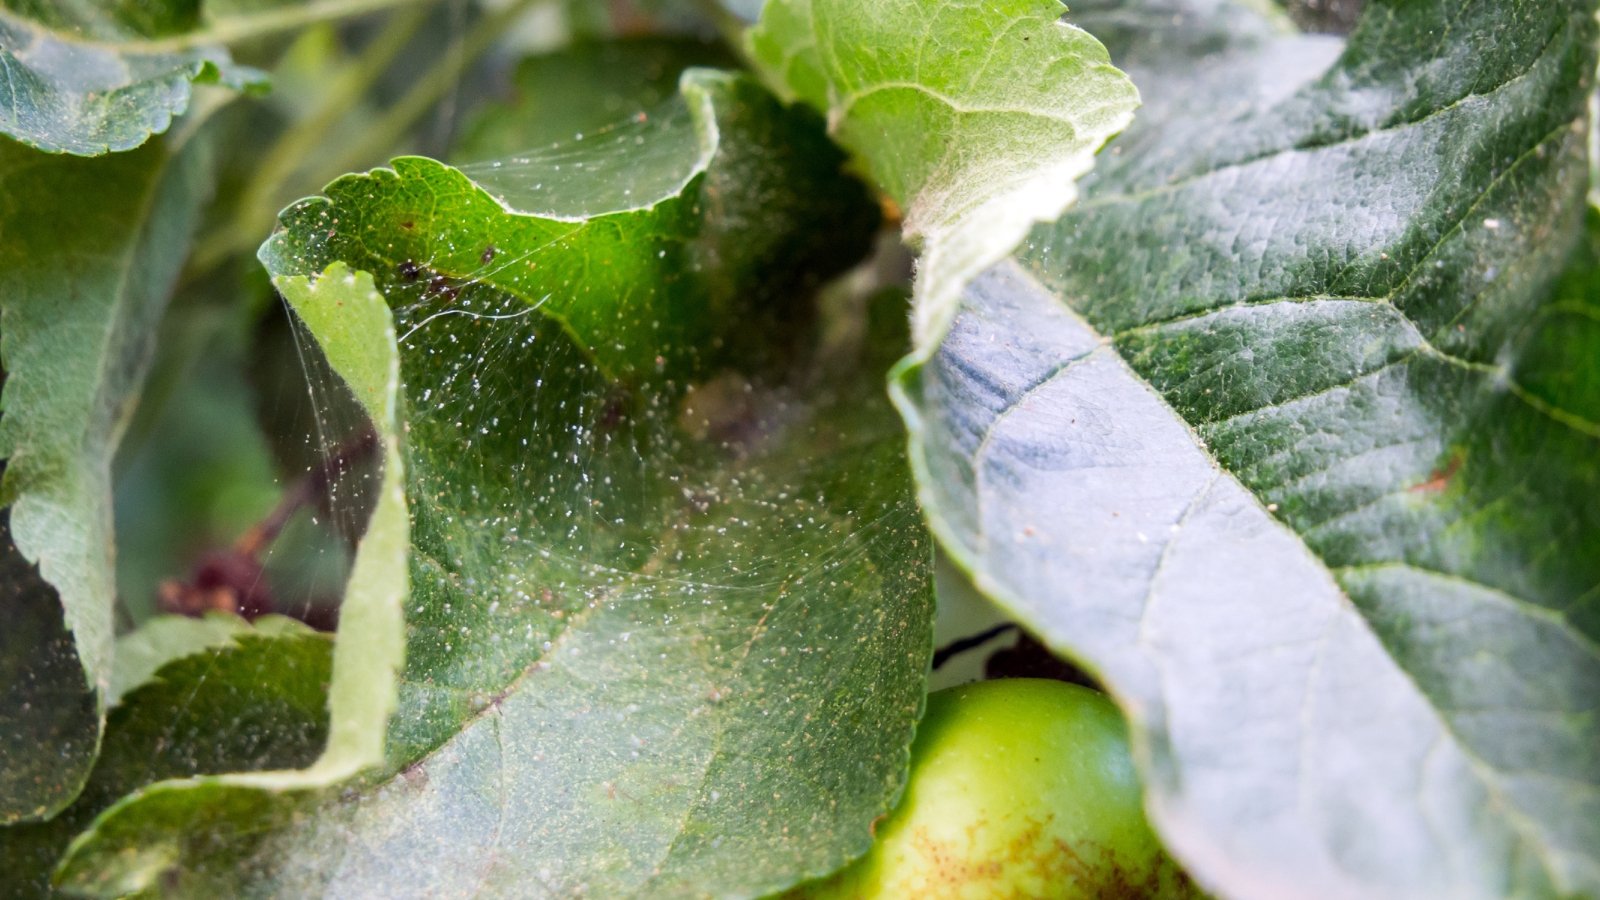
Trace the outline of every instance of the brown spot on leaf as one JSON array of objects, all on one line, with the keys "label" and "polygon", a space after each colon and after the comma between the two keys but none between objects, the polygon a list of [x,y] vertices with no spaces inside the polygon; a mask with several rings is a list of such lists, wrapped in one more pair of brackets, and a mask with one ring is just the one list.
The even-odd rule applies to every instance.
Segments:
[{"label": "brown spot on leaf", "polygon": [[884,813],[879,815],[870,822],[869,827],[869,836],[876,840],[878,826],[888,818],[888,814]]},{"label": "brown spot on leaf", "polygon": [[452,280],[441,274],[433,276],[428,285],[428,294],[441,299],[448,304],[455,301],[458,295],[458,287]]},{"label": "brown spot on leaf", "polygon": [[1436,469],[1431,473],[1429,480],[1417,485],[1412,486],[1409,490],[1413,493],[1438,493],[1446,489],[1464,464],[1464,457],[1458,454],[1451,457],[1444,466]]}]

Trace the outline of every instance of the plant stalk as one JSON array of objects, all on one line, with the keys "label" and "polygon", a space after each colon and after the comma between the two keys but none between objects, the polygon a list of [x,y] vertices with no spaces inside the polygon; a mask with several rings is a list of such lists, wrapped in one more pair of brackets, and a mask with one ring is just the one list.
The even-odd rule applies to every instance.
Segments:
[{"label": "plant stalk", "polygon": [[254,13],[216,19],[205,29],[165,38],[120,42],[115,45],[119,50],[143,53],[179,52],[217,44],[230,45],[319,23],[355,17],[395,7],[419,4],[431,4],[437,0],[315,0],[309,3],[294,4]]},{"label": "plant stalk", "polygon": [[458,82],[462,73],[493,45],[526,10],[548,0],[515,0],[506,6],[479,20],[456,47],[448,52],[416,81],[413,85],[367,132],[365,139],[331,161],[323,170],[330,178],[369,164],[399,144],[420,119]]},{"label": "plant stalk", "polygon": [[192,272],[208,273],[230,256],[245,249],[271,227],[283,189],[307,158],[325,139],[330,129],[384,73],[428,17],[429,6],[417,6],[394,16],[363,50],[360,56],[340,71],[314,110],[282,133],[264,155],[251,186],[229,225],[198,244],[190,264]]},{"label": "plant stalk", "polygon": [[[263,173],[261,186],[251,191],[251,201],[243,204],[234,221],[196,249],[185,281],[194,281],[261,239],[270,228],[274,199],[297,171],[306,171],[301,181],[315,189],[342,174],[372,163],[395,148],[410,130],[457,81],[464,70],[478,60],[528,8],[550,0],[517,0],[477,22],[458,45],[443,55],[365,133],[365,137],[354,146],[314,168],[302,169],[296,163],[317,159],[328,129],[322,127],[347,110],[382,72],[405,42],[385,29],[351,70],[349,81],[335,86],[333,97],[306,120],[293,126],[268,152],[272,169]],[[392,42],[402,45],[390,53]]]}]

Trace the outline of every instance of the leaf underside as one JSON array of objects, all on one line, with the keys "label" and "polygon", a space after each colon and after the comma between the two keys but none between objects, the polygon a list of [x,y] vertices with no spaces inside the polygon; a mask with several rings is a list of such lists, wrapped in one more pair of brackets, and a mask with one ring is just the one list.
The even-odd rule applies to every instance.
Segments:
[{"label": "leaf underside", "polygon": [[[151,344],[201,205],[209,189],[209,151],[202,137],[175,147],[162,142],[113,158],[94,160],[45,156],[0,138],[0,357],[6,376],[0,399],[0,458],[6,460],[0,494],[6,525],[0,551],[18,627],[3,630],[8,684],[28,685],[0,699],[0,823],[49,815],[74,797],[94,759],[110,669],[114,588],[110,503],[110,463],[150,356]],[[61,197],[82,198],[79,205],[58,202]],[[59,751],[40,754],[41,743]]]},{"label": "leaf underside", "polygon": [[1147,111],[1083,186],[1083,201],[1058,223],[1038,228],[1018,256],[967,290],[949,338],[923,367],[908,366],[897,388],[912,431],[923,500],[940,535],[977,582],[1055,646],[1094,666],[1132,718],[1158,828],[1200,881],[1226,896],[1545,896],[1600,893],[1600,483],[1600,316],[1591,292],[1556,289],[1582,232],[1595,35],[1591,3],[1547,2],[1373,3],[1346,45],[1276,33],[1272,22],[1227,32],[1207,25],[1247,16],[1243,5],[1176,2],[1078,3],[1071,18],[1104,37],[1146,96]]},{"label": "leaf underside", "polygon": [[0,6],[0,110],[0,132],[42,151],[88,156],[130,150],[168,129],[174,117],[187,110],[194,81],[224,81],[237,88],[255,80],[255,74],[232,65],[226,52],[217,48],[162,47],[161,40],[188,32],[198,24],[198,3],[58,5],[9,0]]},{"label": "leaf underside", "polygon": [[1064,8],[1058,0],[1003,0],[981,3],[926,3],[913,0],[770,0],[747,39],[755,63],[784,96],[802,100],[827,115],[831,135],[855,156],[870,178],[904,209],[903,235],[919,252],[913,311],[913,339],[919,348],[931,349],[950,322],[961,287],[1017,247],[1033,223],[1055,219],[1076,197],[1075,180],[1091,168],[1096,150],[1127,125],[1139,100],[1132,83],[1108,61],[1105,49],[1090,34],[1062,21]]}]

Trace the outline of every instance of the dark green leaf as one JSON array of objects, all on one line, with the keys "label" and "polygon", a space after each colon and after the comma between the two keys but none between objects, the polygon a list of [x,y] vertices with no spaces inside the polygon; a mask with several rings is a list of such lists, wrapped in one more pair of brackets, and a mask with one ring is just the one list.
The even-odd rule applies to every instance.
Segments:
[{"label": "dark green leaf", "polygon": [[[0,705],[0,795],[0,823],[45,817],[69,802],[79,789],[94,759],[100,728],[102,699],[87,682],[71,631],[66,627],[56,593],[17,550],[11,534],[9,511],[0,510],[0,599],[6,612],[6,627],[0,630],[0,683],[7,687]],[[49,753],[39,753],[39,747],[50,747]]]},{"label": "dark green leaf", "polygon": [[[902,782],[931,646],[931,547],[918,521],[897,424],[880,389],[889,357],[814,356],[802,330],[758,337],[800,347],[757,365],[736,349],[701,348],[702,376],[615,378],[599,361],[689,357],[675,344],[624,344],[637,332],[614,312],[581,332],[608,342],[596,348],[569,339],[576,312],[631,295],[626,314],[702,302],[710,285],[725,285],[730,299],[798,299],[777,291],[741,253],[785,244],[792,234],[753,231],[802,223],[832,237],[834,254],[813,263],[838,268],[861,253],[873,207],[837,171],[838,155],[784,155],[756,137],[814,129],[801,146],[825,147],[812,120],[784,111],[746,82],[702,73],[686,81],[713,108],[716,142],[639,149],[639,184],[681,147],[672,192],[637,210],[576,223],[577,236],[509,263],[535,262],[549,282],[501,282],[501,257],[453,275],[447,294],[399,266],[410,259],[436,266],[464,248],[516,248],[527,216],[464,220],[476,230],[463,247],[454,217],[427,218],[429,189],[344,242],[357,263],[374,264],[400,326],[409,502],[414,520],[406,670],[384,770],[348,790],[309,796],[291,813],[208,804],[205,818],[183,808],[196,800],[153,789],[100,820],[63,870],[72,887],[108,893],[156,883],[188,893],[663,896],[767,893],[835,869],[868,847],[870,823],[890,806]],[[741,160],[740,184],[786,215],[749,220],[738,196],[707,191],[726,177],[691,168],[701,158]],[[380,174],[333,185],[347,204],[395,184],[425,188],[456,170],[417,161],[418,180]],[[271,265],[306,265],[285,250],[325,231],[336,216],[306,216],[300,208],[264,254]],[[338,268],[314,280],[312,292],[346,279]],[[535,178],[534,167],[511,165],[501,178]],[[721,245],[742,221],[746,249]],[[305,276],[279,276],[293,300]],[[583,150],[559,159],[567,167],[590,157]],[[704,268],[678,268],[703,252]]]},{"label": "dark green leaf", "polygon": [[1595,69],[1594,6],[1574,0],[1374,3],[1342,52],[1326,39],[1273,37],[1268,22],[1237,33],[1208,26],[1243,14],[1204,2],[1084,3],[1079,22],[1173,24],[1111,47],[1149,99],[1147,113],[1086,182],[1081,205],[968,292],[948,341],[901,384],[926,505],[945,541],[983,587],[1057,647],[1091,664],[1121,699],[1133,722],[1158,827],[1199,879],[1226,896],[1541,896],[1600,893],[1600,474],[1599,329],[1594,294],[1553,285],[1580,235],[1586,184],[1586,103]]},{"label": "dark green leaf", "polygon": [[199,0],[147,3],[89,4],[6,0],[0,10],[0,132],[41,150],[89,156],[132,149],[167,128],[189,105],[192,81],[223,81],[238,88],[257,81],[259,74],[233,66],[224,50],[204,46],[190,33],[199,23]]},{"label": "dark green leaf", "polygon": [[111,658],[114,587],[109,467],[150,356],[150,345],[205,194],[210,168],[204,140],[178,135],[130,154],[95,160],[47,156],[0,138],[0,359],[6,372],[0,421],[0,458],[5,458],[0,507],[9,507],[9,533],[0,545],[13,601],[32,625],[5,630],[0,659],[14,682],[34,685],[30,692],[5,692],[0,706],[0,822],[49,815],[76,795],[94,755]]},{"label": "dark green leaf", "polygon": [[132,692],[108,717],[103,754],[78,800],[51,821],[0,827],[0,861],[5,871],[6,897],[49,897],[50,875],[73,837],[99,813],[130,791],[158,780],[252,768],[291,768],[309,764],[321,750],[327,736],[326,706],[332,644],[327,636],[302,632],[268,637],[237,633],[217,646],[165,664],[155,678]]},{"label": "dark green leaf", "polygon": [[309,627],[297,620],[278,615],[263,616],[251,622],[230,613],[212,612],[198,618],[173,615],[155,616],[135,630],[118,637],[115,646],[115,662],[107,695],[107,705],[116,706],[131,691],[153,678],[162,667],[175,660],[234,643],[239,637],[253,634],[272,635],[311,633]]}]

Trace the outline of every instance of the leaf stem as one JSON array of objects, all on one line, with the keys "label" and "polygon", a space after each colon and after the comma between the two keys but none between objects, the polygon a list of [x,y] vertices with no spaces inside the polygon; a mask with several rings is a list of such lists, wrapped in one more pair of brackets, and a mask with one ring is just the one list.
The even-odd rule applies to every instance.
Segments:
[{"label": "leaf stem", "polygon": [[[377,432],[365,426],[330,453],[319,466],[292,482],[268,516],[241,535],[230,548],[205,554],[197,561],[187,580],[166,579],[158,587],[158,606],[163,612],[195,616],[218,610],[234,613],[253,620],[278,608],[267,578],[262,557],[288,523],[301,509],[330,503],[339,480],[355,466],[376,459],[381,444]],[[311,625],[331,630],[330,621],[314,622],[305,615],[314,611],[309,607],[297,617]]]},{"label": "leaf stem", "polygon": [[179,52],[217,44],[233,44],[256,38],[293,30],[314,24],[359,16],[399,6],[432,4],[437,0],[315,0],[305,4],[290,4],[277,8],[254,13],[215,19],[205,29],[165,38],[120,42],[115,45],[119,50],[146,53]]},{"label": "leaf stem", "polygon": [[286,184],[328,135],[333,124],[350,109],[387,69],[427,18],[431,7],[417,6],[394,16],[363,50],[360,56],[337,75],[313,111],[285,130],[263,156],[250,187],[228,226],[199,242],[190,265],[193,272],[209,272],[229,256],[244,249],[271,226]]},{"label": "leaf stem", "polygon": [[365,139],[331,161],[324,169],[332,177],[373,162],[399,144],[420,118],[458,82],[462,73],[493,45],[526,10],[547,0],[514,0],[508,5],[479,20],[458,46],[445,53],[428,71],[367,130]]},{"label": "leaf stem", "polygon": [[233,546],[234,552],[257,559],[276,539],[284,527],[299,509],[329,502],[340,479],[354,466],[377,458],[381,446],[379,436],[374,429],[365,426],[328,453],[318,466],[295,480],[285,491],[278,504],[268,516],[241,535]]},{"label": "leaf stem", "polygon": [[431,10],[426,7],[415,7],[394,16],[362,52],[361,56],[336,78],[313,113],[286,130],[264,156],[251,197],[255,206],[272,202],[282,185],[303,162],[306,152],[317,146],[333,124],[361,99],[362,95],[378,80],[419,29]]},{"label": "leaf stem", "polygon": [[[393,57],[386,40],[394,23],[373,41],[348,80],[335,86],[333,93],[349,95],[332,98],[303,122],[292,127],[268,153],[271,166],[231,223],[197,248],[185,279],[192,282],[261,239],[270,228],[284,186],[297,171],[306,173],[294,182],[315,190],[339,175],[375,163],[401,143],[407,132],[458,80],[462,72],[498,40],[527,8],[550,0],[518,0],[478,21],[457,46],[449,50],[364,132],[364,139],[340,154],[317,154],[327,135],[326,127],[365,91]],[[303,169],[295,164],[326,157],[324,163]],[[281,174],[274,170],[286,164],[290,168]]]}]

